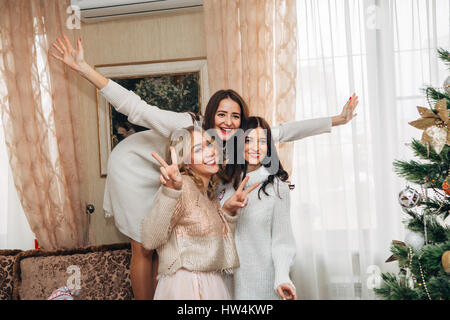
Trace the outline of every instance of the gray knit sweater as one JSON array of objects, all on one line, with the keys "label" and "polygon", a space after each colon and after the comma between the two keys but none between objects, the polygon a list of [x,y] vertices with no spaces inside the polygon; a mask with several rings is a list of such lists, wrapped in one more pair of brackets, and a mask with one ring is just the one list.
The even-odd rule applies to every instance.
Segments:
[{"label": "gray knit sweater", "polygon": [[[290,278],[289,274],[296,251],[296,247],[290,220],[290,197],[288,184],[275,178],[274,184],[268,184],[265,189],[269,196],[265,195],[263,191],[260,192],[261,200],[257,199],[260,186],[248,195],[248,206],[238,211],[238,219],[235,231],[235,240],[240,263],[240,267],[234,270],[233,279],[228,282],[233,299],[240,300],[258,299],[263,300],[272,300],[281,299],[275,289],[281,284],[288,283],[295,288]],[[264,166],[247,174],[250,178],[245,187],[248,187],[256,183],[265,181],[270,174]],[[232,185],[225,185],[225,192],[221,201],[222,205],[234,192]]]}]

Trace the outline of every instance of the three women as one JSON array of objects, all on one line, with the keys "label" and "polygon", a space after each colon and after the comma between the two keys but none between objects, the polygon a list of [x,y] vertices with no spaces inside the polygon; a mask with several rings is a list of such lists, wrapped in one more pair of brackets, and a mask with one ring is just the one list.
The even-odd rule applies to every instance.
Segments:
[{"label": "three women", "polygon": [[[152,252],[143,247],[139,227],[141,222],[150,211],[160,184],[158,169],[160,165],[149,153],[156,152],[168,160],[169,137],[174,130],[190,126],[198,119],[187,113],[178,113],[161,110],[142,101],[140,97],[101,75],[85,62],[81,39],[78,39],[76,50],[65,35],[62,40],[58,38],[53,46],[61,55],[51,55],[77,72],[93,84],[116,109],[128,116],[128,120],[135,124],[146,127],[152,130],[134,134],[118,144],[111,154],[109,160],[104,202],[105,211],[114,216],[116,225],[121,232],[130,237],[132,245],[131,278],[133,290],[136,299],[151,299],[153,295],[153,285],[151,270],[155,271],[155,266],[152,267]],[[227,141],[232,141],[237,130],[245,127],[249,114],[247,105],[237,93],[231,90],[221,90],[212,96],[207,106],[202,124],[203,130],[214,129],[225,146]],[[354,94],[353,98],[346,103],[341,114],[337,116],[303,121],[295,121],[281,124],[272,129],[273,142],[283,142],[294,141],[309,136],[331,131],[331,127],[348,123],[354,116],[353,112],[359,102]],[[225,165],[221,177],[227,182],[232,182],[236,188],[242,175],[242,167],[233,163]],[[235,159],[235,151],[227,158]]]}]

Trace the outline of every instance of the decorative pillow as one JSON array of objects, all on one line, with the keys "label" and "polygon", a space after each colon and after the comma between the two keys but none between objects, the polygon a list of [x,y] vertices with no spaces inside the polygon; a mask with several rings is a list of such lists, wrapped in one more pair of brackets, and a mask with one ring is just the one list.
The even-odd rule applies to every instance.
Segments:
[{"label": "decorative pillow", "polygon": [[19,254],[22,250],[0,250],[0,300],[12,300],[13,296],[13,272],[14,262],[17,254]]},{"label": "decorative pillow", "polygon": [[14,277],[15,286],[14,291],[14,298],[19,300],[44,300],[49,298],[54,290],[66,286],[74,290],[79,286],[78,295],[73,298],[77,300],[131,300],[133,297],[130,278],[130,269],[131,253],[130,244],[126,243],[68,250],[47,251],[37,250],[22,253],[17,259]]}]

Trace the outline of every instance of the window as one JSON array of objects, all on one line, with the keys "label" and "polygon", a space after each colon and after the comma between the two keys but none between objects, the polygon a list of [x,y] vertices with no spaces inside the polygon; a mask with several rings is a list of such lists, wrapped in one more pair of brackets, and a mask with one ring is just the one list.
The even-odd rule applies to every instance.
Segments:
[{"label": "window", "polygon": [[[449,2],[445,0],[428,1],[414,0],[369,1],[365,0],[327,1],[297,0],[298,20],[299,65],[297,119],[305,119],[338,114],[352,92],[359,94],[358,117],[349,125],[334,129],[332,135],[321,135],[296,144],[294,157],[296,161],[294,181],[301,189],[296,206],[304,202],[312,204],[314,230],[341,230],[380,227],[380,211],[390,211],[392,215],[401,212],[396,202],[396,196],[401,189],[401,183],[392,170],[392,160],[399,158],[412,158],[412,152],[404,145],[414,137],[420,139],[421,132],[407,124],[419,117],[415,105],[428,105],[421,89],[429,85],[440,87],[447,76],[447,69],[438,59],[436,49],[440,47],[449,48]],[[387,201],[388,207],[379,204]]]}]

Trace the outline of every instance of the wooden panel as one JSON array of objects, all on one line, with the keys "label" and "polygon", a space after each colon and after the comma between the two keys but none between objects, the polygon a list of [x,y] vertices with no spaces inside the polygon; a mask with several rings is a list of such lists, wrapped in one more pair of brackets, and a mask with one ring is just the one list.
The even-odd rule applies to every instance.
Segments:
[{"label": "wooden panel", "polygon": [[[170,14],[127,19],[89,24],[83,24],[78,34],[82,37],[86,61],[93,66],[111,64],[193,58],[206,56],[206,49],[204,35],[203,11],[180,14]],[[79,81],[80,99],[80,112],[84,119],[81,135],[83,144],[82,195],[86,204],[93,204],[97,210],[91,217],[91,233],[93,240],[93,244],[107,244],[128,241],[115,227],[113,219],[105,219],[103,208],[103,198],[105,179],[100,177],[96,89],[90,83],[80,77]]]}]

